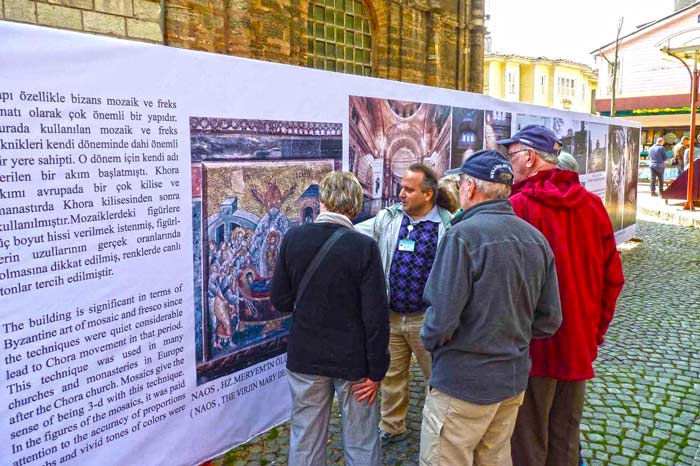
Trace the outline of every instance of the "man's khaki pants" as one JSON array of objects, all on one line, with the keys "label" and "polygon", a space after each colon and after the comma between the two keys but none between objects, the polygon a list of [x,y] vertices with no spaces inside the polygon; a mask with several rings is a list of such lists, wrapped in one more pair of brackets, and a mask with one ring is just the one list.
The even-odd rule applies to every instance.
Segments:
[{"label": "man's khaki pants", "polygon": [[390,311],[390,338],[389,342],[390,360],[390,365],[381,385],[382,394],[381,403],[381,419],[380,428],[390,434],[400,434],[406,430],[405,420],[408,408],[409,400],[408,380],[411,354],[415,354],[427,387],[431,373],[431,355],[424,347],[419,335],[424,319],[424,313],[402,314]]},{"label": "man's khaki pants", "polygon": [[523,402],[524,392],[498,403],[487,405],[479,405],[454,398],[433,388],[427,397],[423,413],[420,448],[420,466],[512,466],[510,440],[514,427],[519,407]]}]

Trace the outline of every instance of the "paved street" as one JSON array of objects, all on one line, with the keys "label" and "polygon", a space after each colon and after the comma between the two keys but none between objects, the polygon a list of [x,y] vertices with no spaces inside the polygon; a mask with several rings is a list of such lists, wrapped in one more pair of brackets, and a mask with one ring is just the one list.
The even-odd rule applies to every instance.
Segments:
[{"label": "paved street", "polygon": [[[700,465],[700,304],[699,282],[700,278],[700,230],[663,223],[648,217],[639,223],[638,236],[643,242],[627,244],[622,253],[627,282],[619,302],[618,311],[596,365],[597,378],[588,384],[583,426],[583,455],[591,465]],[[288,448],[288,430],[285,424],[216,460],[215,465],[285,465]],[[384,453],[384,466],[417,465],[423,389],[424,385],[420,373],[414,364],[410,410],[408,424],[410,434],[407,441],[388,447]],[[331,427],[329,465],[344,465],[337,413]]]}]

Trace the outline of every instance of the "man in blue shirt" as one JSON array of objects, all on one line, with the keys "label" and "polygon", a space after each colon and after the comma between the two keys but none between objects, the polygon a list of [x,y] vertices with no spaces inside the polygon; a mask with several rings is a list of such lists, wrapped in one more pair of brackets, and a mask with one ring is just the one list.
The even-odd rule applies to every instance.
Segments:
[{"label": "man in blue shirt", "polygon": [[659,181],[659,193],[663,195],[664,189],[664,176],[666,156],[666,150],[664,146],[665,142],[664,138],[662,136],[656,140],[656,144],[649,150],[649,155],[651,178],[651,196],[657,196],[656,189],[657,178]]},{"label": "man in blue shirt", "polygon": [[374,238],[378,244],[384,267],[390,307],[390,337],[389,342],[390,366],[382,382],[380,436],[383,446],[407,439],[406,417],[409,403],[409,371],[412,353],[414,354],[427,385],[431,375],[431,355],[424,347],[419,335],[423,322],[426,305],[423,299],[423,290],[431,270],[438,245],[450,224],[451,213],[438,205],[438,179],[433,169],[423,164],[413,163],[404,171],[400,184],[400,203],[383,209],[373,218],[355,225],[356,230]]}]

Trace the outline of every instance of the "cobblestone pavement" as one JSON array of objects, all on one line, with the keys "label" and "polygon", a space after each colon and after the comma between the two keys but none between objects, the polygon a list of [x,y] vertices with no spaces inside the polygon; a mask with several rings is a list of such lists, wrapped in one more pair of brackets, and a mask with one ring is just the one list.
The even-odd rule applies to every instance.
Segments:
[{"label": "cobblestone pavement", "polygon": [[[618,310],[596,364],[597,378],[588,384],[582,431],[583,455],[591,466],[614,465],[679,465],[700,466],[700,282],[700,231],[647,219],[640,222],[637,235],[643,241],[621,251],[627,282],[618,305]],[[216,466],[286,465],[289,439],[286,423],[213,461]],[[412,368],[411,398],[408,419],[409,438],[404,442],[385,448],[383,465],[388,466],[417,466],[424,382],[415,363]],[[334,411],[329,444],[328,465],[343,465],[339,418]]]}]

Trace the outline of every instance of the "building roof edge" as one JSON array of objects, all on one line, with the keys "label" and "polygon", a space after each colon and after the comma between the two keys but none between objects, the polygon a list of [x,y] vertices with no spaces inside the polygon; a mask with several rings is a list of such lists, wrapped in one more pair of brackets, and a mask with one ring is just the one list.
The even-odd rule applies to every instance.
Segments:
[{"label": "building roof edge", "polygon": [[[685,12],[693,8],[700,6],[700,1],[697,1],[668,15],[657,20],[651,21],[642,25],[642,26],[631,32],[619,38],[621,42],[626,39],[641,32],[653,27],[654,26],[673,17]],[[603,52],[601,51],[608,48],[612,45],[615,44],[616,40],[614,40],[598,48],[591,51],[590,54],[594,55],[598,52]]]}]

